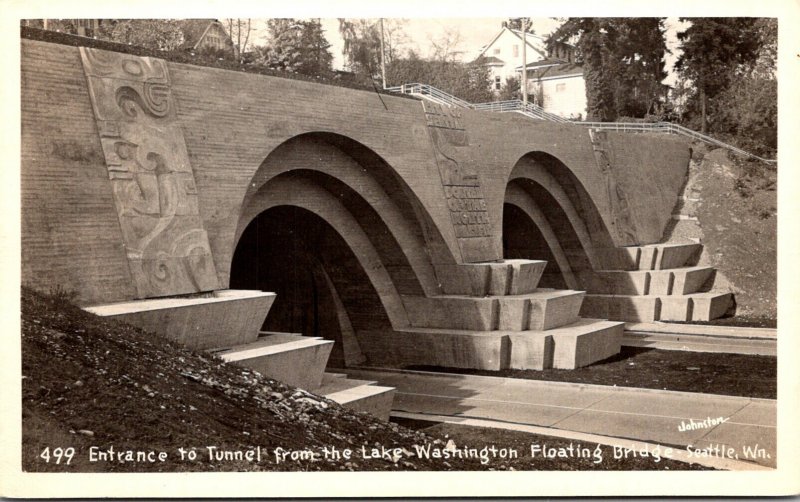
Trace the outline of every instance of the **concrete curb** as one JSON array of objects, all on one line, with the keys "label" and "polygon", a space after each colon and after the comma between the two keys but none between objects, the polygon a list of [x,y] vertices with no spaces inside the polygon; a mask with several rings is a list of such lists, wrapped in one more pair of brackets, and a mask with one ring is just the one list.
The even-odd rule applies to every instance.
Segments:
[{"label": "concrete curb", "polygon": [[625,330],[630,331],[671,334],[700,335],[711,337],[745,338],[756,339],[764,339],[777,340],[777,329],[771,328],[759,328],[741,327],[668,323],[655,321],[651,323],[625,323]]},{"label": "concrete curb", "polygon": [[620,392],[643,393],[651,393],[667,395],[692,397],[707,396],[715,399],[732,400],[747,400],[755,402],[777,402],[777,400],[771,399],[703,393],[664,390],[644,388],[603,385],[580,383],[514,378],[510,377],[475,375],[467,375],[455,373],[435,372],[376,367],[354,366],[344,370],[330,369],[328,371],[345,372],[351,371],[380,372],[419,375],[428,375],[442,377],[506,380],[514,381],[531,382],[535,385],[540,385],[556,387],[572,387]]},{"label": "concrete curb", "polygon": [[654,451],[655,447],[666,448],[672,448],[674,455],[668,458],[678,461],[691,464],[697,464],[717,469],[730,470],[772,471],[776,469],[749,462],[724,458],[689,457],[689,453],[685,449],[671,445],[662,445],[636,440],[563,430],[517,423],[475,418],[392,411],[390,416],[395,417],[430,421],[470,426],[495,428],[537,434],[580,441],[597,443],[602,445],[623,447],[639,451],[640,450]]}]

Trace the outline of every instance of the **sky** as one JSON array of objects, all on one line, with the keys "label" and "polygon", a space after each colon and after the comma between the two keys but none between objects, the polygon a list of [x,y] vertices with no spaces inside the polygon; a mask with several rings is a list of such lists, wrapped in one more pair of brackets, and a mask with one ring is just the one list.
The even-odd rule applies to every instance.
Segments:
[{"label": "sky", "polygon": [[[455,49],[461,52],[461,60],[470,61],[475,58],[482,47],[491,41],[501,28],[505,17],[483,17],[479,18],[397,18],[403,21],[403,29],[410,41],[402,47],[412,49],[423,56],[430,56],[432,49],[431,41],[440,39],[449,32],[458,34],[459,42]],[[330,49],[334,59],[333,64],[335,69],[342,69],[344,62],[342,53],[343,43],[338,31],[339,24],[337,18],[320,18],[327,41],[332,45]],[[676,52],[677,43],[676,32],[686,27],[675,18],[667,18],[667,47],[674,52],[666,57],[667,68],[669,75],[664,82],[671,85],[675,83],[676,75],[671,70],[679,52]],[[536,35],[546,36],[561,24],[555,17],[536,17],[531,20]],[[256,28],[254,41],[260,45],[266,43],[267,30],[265,19],[254,23]]]}]

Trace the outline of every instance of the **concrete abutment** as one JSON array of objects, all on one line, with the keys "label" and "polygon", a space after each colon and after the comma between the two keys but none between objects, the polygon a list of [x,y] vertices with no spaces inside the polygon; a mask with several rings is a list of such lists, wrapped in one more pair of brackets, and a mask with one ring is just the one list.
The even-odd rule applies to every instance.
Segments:
[{"label": "concrete abutment", "polygon": [[[695,320],[724,314],[728,297],[703,291],[712,270],[692,266],[697,247],[658,245],[688,167],[688,145],[674,138],[616,134],[592,135],[583,127],[534,121],[521,116],[452,109],[408,99],[337,87],[186,65],[112,52],[22,40],[22,281],[44,291],[57,286],[76,292],[79,302],[203,350],[214,349],[223,357],[335,395],[344,402],[383,414],[392,390],[356,385],[323,373],[329,357],[333,366],[423,364],[487,369],[580,367],[618,352],[624,320]],[[309,382],[297,371],[313,367]]]}]

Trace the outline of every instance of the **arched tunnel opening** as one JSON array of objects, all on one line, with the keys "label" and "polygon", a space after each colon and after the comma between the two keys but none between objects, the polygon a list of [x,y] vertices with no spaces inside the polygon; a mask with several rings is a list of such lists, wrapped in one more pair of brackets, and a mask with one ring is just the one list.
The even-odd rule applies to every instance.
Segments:
[{"label": "arched tunnel opening", "polygon": [[353,251],[335,229],[321,217],[308,210],[293,206],[277,206],[264,211],[251,221],[242,234],[232,260],[230,282],[232,289],[256,289],[274,292],[278,295],[265,320],[262,330],[270,332],[286,332],[325,338],[335,342],[329,360],[329,367],[344,367],[348,361],[363,359],[355,337],[355,331],[391,329],[391,325],[378,295]]},{"label": "arched tunnel opening", "polygon": [[505,203],[503,207],[503,231],[502,236],[503,256],[508,259],[519,259],[546,260],[547,264],[539,283],[539,287],[561,289],[568,289],[563,273],[559,266],[551,249],[542,233],[530,217],[521,209],[514,204]]}]

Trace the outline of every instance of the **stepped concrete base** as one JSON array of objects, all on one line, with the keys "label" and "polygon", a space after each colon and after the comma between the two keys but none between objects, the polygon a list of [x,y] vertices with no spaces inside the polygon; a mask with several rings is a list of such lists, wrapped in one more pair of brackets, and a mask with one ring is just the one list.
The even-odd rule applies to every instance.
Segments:
[{"label": "stepped concrete base", "polygon": [[585,366],[618,354],[620,350],[625,323],[591,319],[582,319],[569,326],[556,329],[550,331],[554,344],[552,367],[559,369],[573,369]]},{"label": "stepped concrete base", "polygon": [[650,288],[650,273],[646,271],[597,271],[591,286],[589,289],[592,293],[598,294],[621,295],[647,295]]},{"label": "stepped concrete base", "polygon": [[216,351],[213,352],[225,361],[248,367],[266,376],[306,390],[317,388],[321,385],[324,371],[334,342],[295,334],[281,333],[266,333],[257,340],[250,343]]},{"label": "stepped concrete base", "polygon": [[379,386],[373,381],[369,381],[350,379],[343,375],[330,376],[326,373],[323,379],[322,386],[312,391],[316,394],[323,396],[351,410],[368,413],[384,421],[388,421],[396,389],[392,387]]},{"label": "stepped concrete base", "polygon": [[708,282],[713,278],[715,271],[712,267],[687,267],[683,268],[645,271],[599,271],[595,273],[590,289],[592,294],[635,296],[652,295],[656,296],[677,295],[685,295],[699,291]]},{"label": "stepped concrete base", "polygon": [[546,261],[518,259],[509,259],[497,262],[493,262],[440,266],[440,280],[445,294],[476,296],[480,297],[485,296],[519,295],[535,291],[542,274],[546,266]]},{"label": "stepped concrete base", "polygon": [[494,370],[511,369],[536,369],[580,367],[611,356],[619,352],[623,323],[588,319],[580,319],[568,325],[544,331],[497,331],[485,332],[462,330],[412,328],[392,333],[361,333],[360,344],[367,354],[370,364],[376,366],[399,367],[419,365]]},{"label": "stepped concrete base", "polygon": [[403,301],[414,328],[435,328],[480,331],[505,330],[543,330],[568,324],[576,320],[584,294],[582,291],[542,289],[524,295],[477,297],[446,295],[431,297],[416,297],[404,296]]},{"label": "stepped concrete base", "polygon": [[684,322],[693,321],[708,321],[722,317],[734,308],[733,294],[729,293],[693,293],[687,295],[645,296],[587,295],[581,308],[580,315],[584,317],[595,317],[628,322],[676,321]]},{"label": "stepped concrete base", "polygon": [[274,293],[249,290],[217,290],[201,296],[148,299],[85,307],[85,310],[97,315],[116,319],[141,328],[167,337],[190,348],[200,350],[216,347],[244,344],[256,340],[260,328],[276,296]]},{"label": "stepped concrete base", "polygon": [[593,294],[586,294],[579,314],[583,317],[607,319],[617,321],[640,322],[647,322],[660,319],[660,309],[661,305],[660,298],[656,296],[628,296]]},{"label": "stepped concrete base", "polygon": [[693,242],[686,243],[671,243],[651,244],[639,246],[633,246],[604,250],[603,262],[612,265],[616,265],[621,270],[657,270],[677,268],[696,265],[702,252],[703,245]]},{"label": "stepped concrete base", "polygon": [[666,321],[675,321],[686,322],[692,320],[693,306],[691,300],[688,296],[660,296],[661,307],[659,320]]},{"label": "stepped concrete base", "polygon": [[729,313],[733,314],[735,310],[735,302],[731,293],[696,293],[689,296],[692,302],[692,321],[708,321],[722,317]]}]

